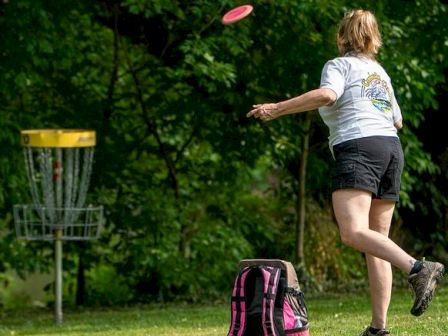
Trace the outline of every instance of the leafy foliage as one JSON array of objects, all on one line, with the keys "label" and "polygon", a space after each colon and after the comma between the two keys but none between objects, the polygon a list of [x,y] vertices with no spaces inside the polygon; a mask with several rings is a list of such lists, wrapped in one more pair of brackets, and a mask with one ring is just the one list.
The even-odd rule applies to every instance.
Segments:
[{"label": "leafy foliage", "polygon": [[[36,269],[50,269],[52,262],[50,245],[18,242],[13,235],[12,205],[29,201],[27,184],[18,134],[22,128],[92,128],[97,131],[98,141],[88,203],[105,205],[107,219],[101,239],[98,243],[64,244],[67,258],[65,278],[73,280],[84,274],[88,283],[85,290],[94,304],[109,303],[106,292],[92,296],[107,278],[119,274],[118,292],[123,293],[124,301],[142,302],[179,299],[196,301],[229,289],[239,259],[249,257],[292,259],[298,169],[303,133],[303,115],[282,118],[269,124],[262,124],[247,119],[245,115],[253,103],[282,100],[318,86],[322,65],[337,54],[334,40],[336,25],[346,9],[364,7],[374,10],[380,22],[385,46],[379,58],[390,74],[404,115],[406,127],[401,135],[406,155],[406,171],[404,176],[400,214],[425,208],[429,199],[415,194],[430,189],[438,212],[446,211],[446,200],[437,184],[443,174],[443,161],[435,160],[418,131],[426,122],[425,110],[437,110],[440,97],[446,90],[437,86],[445,80],[444,71],[447,67],[447,28],[445,22],[447,6],[438,1],[379,1],[375,2],[335,0],[274,1],[260,0],[249,18],[230,26],[220,25],[220,16],[237,2],[202,0],[187,1],[145,0],[60,1],[19,0],[0,3],[0,26],[4,32],[0,44],[0,110],[0,233],[0,270],[14,268],[23,273]],[[362,276],[362,260],[357,254],[341,249],[330,213],[328,176],[331,165],[324,124],[313,113],[307,184],[308,209],[313,210],[308,219],[306,252],[311,274],[321,283]],[[440,246],[446,246],[446,237],[437,233],[447,222],[439,221],[431,228],[428,236]],[[408,217],[407,226],[425,227]],[[347,270],[347,264],[356,264],[355,271]],[[85,271],[75,261],[84,260]],[[414,245],[419,251],[428,249]]]}]

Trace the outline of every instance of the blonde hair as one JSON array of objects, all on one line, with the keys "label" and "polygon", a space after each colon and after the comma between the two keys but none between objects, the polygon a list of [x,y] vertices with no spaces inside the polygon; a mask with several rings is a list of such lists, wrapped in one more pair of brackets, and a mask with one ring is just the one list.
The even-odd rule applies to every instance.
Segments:
[{"label": "blonde hair", "polygon": [[376,19],[372,12],[365,10],[353,10],[346,13],[339,25],[337,36],[337,45],[341,56],[350,53],[356,55],[361,54],[371,58],[374,58],[382,44],[381,37]]}]

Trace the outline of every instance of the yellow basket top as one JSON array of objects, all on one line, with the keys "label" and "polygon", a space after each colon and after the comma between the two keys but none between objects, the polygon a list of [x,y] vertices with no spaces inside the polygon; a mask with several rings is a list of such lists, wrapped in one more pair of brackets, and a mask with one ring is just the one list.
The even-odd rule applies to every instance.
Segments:
[{"label": "yellow basket top", "polygon": [[33,130],[25,130],[21,131],[21,141],[23,146],[30,147],[72,148],[81,147],[93,147],[96,143],[96,134],[94,130],[74,129],[35,129]]}]

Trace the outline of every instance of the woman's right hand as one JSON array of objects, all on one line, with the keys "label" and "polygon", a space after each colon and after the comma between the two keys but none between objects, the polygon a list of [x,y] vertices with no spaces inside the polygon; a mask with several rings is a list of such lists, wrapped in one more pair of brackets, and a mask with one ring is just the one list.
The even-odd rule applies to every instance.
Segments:
[{"label": "woman's right hand", "polygon": [[253,109],[249,112],[247,113],[247,117],[252,117],[260,119],[264,121],[269,121],[274,119],[278,117],[279,115],[279,111],[278,104],[276,103],[268,103],[266,104],[257,104],[253,105]]}]

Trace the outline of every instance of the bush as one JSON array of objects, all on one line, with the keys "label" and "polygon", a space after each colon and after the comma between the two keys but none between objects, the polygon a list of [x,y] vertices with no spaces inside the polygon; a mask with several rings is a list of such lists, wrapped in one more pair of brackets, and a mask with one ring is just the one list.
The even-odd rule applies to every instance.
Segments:
[{"label": "bush", "polygon": [[116,272],[116,271],[112,266],[103,264],[96,268],[86,272],[86,305],[104,306],[121,305],[128,303],[132,297],[132,291],[128,286],[124,277]]}]

